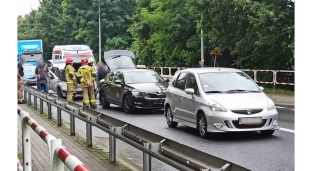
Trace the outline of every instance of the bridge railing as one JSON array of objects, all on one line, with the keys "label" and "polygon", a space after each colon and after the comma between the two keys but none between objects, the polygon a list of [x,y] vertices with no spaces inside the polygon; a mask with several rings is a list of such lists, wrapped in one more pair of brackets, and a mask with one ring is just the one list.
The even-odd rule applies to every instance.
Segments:
[{"label": "bridge railing", "polygon": [[[263,84],[269,84],[274,85],[274,90],[276,89],[276,85],[288,85],[292,86],[296,85],[294,83],[286,82],[278,82],[277,79],[277,73],[295,73],[295,71],[291,70],[265,70],[259,69],[261,70],[253,69],[239,69],[245,72],[252,72],[253,74],[253,79],[256,83]],[[165,78],[171,79],[174,75],[176,73],[172,71],[173,69],[177,71],[179,71],[187,68],[185,67],[148,67],[155,70],[159,68],[160,70],[160,75]],[[259,81],[257,75],[258,72],[265,72],[272,73],[272,81]],[[166,69],[168,70],[168,74],[163,71]]]},{"label": "bridge railing", "polygon": [[[86,123],[86,147],[92,147],[92,126],[96,127],[109,134],[109,163],[116,163],[116,138],[130,145],[143,152],[143,171],[151,171],[151,159],[153,157],[181,171],[206,171],[210,170],[217,171],[224,171],[228,170],[235,171],[248,171],[250,170],[233,163],[227,161],[206,153],[200,151],[177,142],[148,131],[131,124],[122,121],[105,114],[82,106],[72,102],[67,102],[64,98],[57,97],[53,94],[48,94],[44,92],[40,92],[36,88],[25,86],[24,91],[25,95],[24,97],[28,96],[27,100],[28,104],[33,104],[36,109],[38,105],[36,101],[39,97],[40,105],[40,113],[43,114],[43,103],[47,102],[47,109],[48,119],[52,119],[52,113],[51,106],[57,107],[57,125],[62,127],[62,111],[68,113],[70,116],[69,124],[71,137],[75,135],[75,117]],[[31,96],[35,97],[33,102]]]},{"label": "bridge railing", "polygon": [[23,149],[22,153],[23,157],[23,165],[22,167],[18,159],[18,166],[17,170],[32,171],[31,148],[30,129],[33,129],[38,136],[48,145],[50,164],[50,171],[64,171],[66,165],[70,171],[77,171],[75,170],[84,171],[91,171],[84,164],[69,151],[66,147],[62,146],[62,140],[56,138],[51,134],[50,134],[41,126],[33,119],[29,115],[29,113],[25,112],[18,108],[17,107],[17,112],[21,119],[22,131],[22,145]]}]

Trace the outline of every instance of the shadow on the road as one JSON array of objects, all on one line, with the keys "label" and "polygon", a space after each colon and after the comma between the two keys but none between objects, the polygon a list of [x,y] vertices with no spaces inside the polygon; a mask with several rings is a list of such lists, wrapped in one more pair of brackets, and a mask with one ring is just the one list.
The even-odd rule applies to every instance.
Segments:
[{"label": "shadow on the road", "polygon": [[[140,109],[136,109],[135,112],[134,112],[131,114],[126,114],[129,115],[157,115],[162,114],[165,112],[162,110],[156,110]],[[125,114],[122,108],[123,107],[111,107],[107,109],[104,110],[106,110],[117,111]],[[100,107],[101,109],[101,106],[97,107],[99,108]]]},{"label": "shadow on the road", "polygon": [[[254,132],[238,132],[220,133],[215,133],[210,136],[210,137],[206,139],[209,141],[235,142],[244,141],[244,142],[249,141],[261,140],[272,139],[280,138],[278,137],[273,135],[271,136],[264,136],[259,133],[261,132],[256,131]],[[185,133],[191,134],[200,138],[198,131],[198,130],[189,127],[183,126],[178,126],[175,130],[182,131]]]}]

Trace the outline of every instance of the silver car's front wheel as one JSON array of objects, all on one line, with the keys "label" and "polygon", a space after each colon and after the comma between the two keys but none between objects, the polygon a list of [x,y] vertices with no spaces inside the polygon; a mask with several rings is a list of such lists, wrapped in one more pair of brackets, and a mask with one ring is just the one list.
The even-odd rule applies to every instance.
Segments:
[{"label": "silver car's front wheel", "polygon": [[178,123],[173,121],[173,118],[172,111],[169,105],[165,110],[166,113],[165,113],[167,125],[172,128],[176,128],[178,124]]},{"label": "silver car's front wheel", "polygon": [[207,131],[207,121],[205,115],[202,113],[201,112],[198,116],[198,129],[199,133],[202,138],[206,138],[210,135]]}]

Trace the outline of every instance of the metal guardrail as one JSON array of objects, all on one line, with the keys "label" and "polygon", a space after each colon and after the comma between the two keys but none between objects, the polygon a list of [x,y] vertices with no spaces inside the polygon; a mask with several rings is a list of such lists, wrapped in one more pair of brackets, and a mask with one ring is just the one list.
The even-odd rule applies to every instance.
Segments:
[{"label": "metal guardrail", "polygon": [[34,130],[48,146],[50,163],[50,171],[64,171],[64,163],[70,171],[92,171],[88,168],[76,157],[65,147],[62,146],[62,139],[57,139],[52,135],[47,132],[43,127],[36,123],[36,121],[31,118],[27,112],[21,110],[21,109],[17,108],[17,112],[21,119],[22,131],[23,163],[22,167],[18,159],[17,169],[18,171],[22,170],[27,171],[32,171],[31,149],[30,128]]},{"label": "metal guardrail", "polygon": [[[253,72],[254,76],[253,75],[253,79],[256,83],[265,84],[270,84],[274,85],[274,91],[276,87],[276,85],[289,85],[293,86],[295,85],[294,83],[284,82],[278,82],[277,79],[277,74],[278,72],[283,73],[295,73],[295,71],[289,70],[265,70],[247,69],[239,69],[242,71]],[[172,69],[176,69],[174,70],[179,71],[187,68],[185,67],[149,67],[155,70],[156,68],[160,68],[160,75],[164,78],[166,78],[171,79],[174,75],[174,73],[172,73]],[[272,81],[258,81],[257,78],[257,73],[259,72],[271,72],[273,73],[273,77]],[[168,73],[170,74],[166,75],[164,73],[164,69],[168,69]]]},{"label": "metal guardrail", "polygon": [[116,163],[116,138],[119,139],[143,152],[143,171],[151,171],[151,158],[153,157],[179,170],[184,171],[248,171],[250,170],[233,163],[227,161],[206,153],[200,151],[164,137],[145,130],[130,124],[93,110],[71,102],[66,102],[66,100],[47,93],[38,91],[36,88],[30,87],[24,87],[24,97],[29,96],[27,101],[31,106],[31,96],[34,95],[34,107],[37,108],[37,104],[36,99],[39,98],[40,102],[40,113],[43,114],[43,102],[47,102],[48,108],[48,119],[52,119],[52,113],[51,106],[55,106],[57,109],[57,125],[62,126],[61,111],[67,112],[70,116],[70,135],[75,135],[75,117],[85,122],[86,122],[86,146],[92,147],[92,125],[104,131],[109,134],[109,163]]}]

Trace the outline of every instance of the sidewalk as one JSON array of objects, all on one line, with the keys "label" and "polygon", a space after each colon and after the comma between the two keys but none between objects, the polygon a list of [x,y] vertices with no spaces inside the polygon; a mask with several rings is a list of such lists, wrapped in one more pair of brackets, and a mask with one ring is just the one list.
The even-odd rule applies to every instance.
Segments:
[{"label": "sidewalk", "polygon": [[274,94],[268,94],[266,95],[274,101],[274,103],[278,104],[287,105],[295,105],[295,97],[292,95],[275,94]]},{"label": "sidewalk", "polygon": [[[93,171],[114,171],[125,170],[124,168],[116,167],[116,165],[110,165],[105,157],[106,156],[98,156],[89,151],[86,146],[84,142],[77,142],[70,136],[65,132],[61,129],[57,129],[55,125],[50,124],[40,116],[25,105],[18,105],[21,109],[29,113],[31,118],[37,121],[38,124],[46,129],[49,133],[53,135],[57,138],[62,139],[63,145],[69,149],[76,157],[90,169]],[[31,149],[32,153],[32,167],[33,167],[32,171],[41,171],[50,170],[49,163],[49,156],[47,144],[31,129],[31,139],[30,139],[32,147]],[[19,115],[17,115],[18,127],[18,153],[22,153],[22,144],[21,139],[22,135],[21,128],[21,121]],[[67,168],[64,170],[68,170]]]}]

